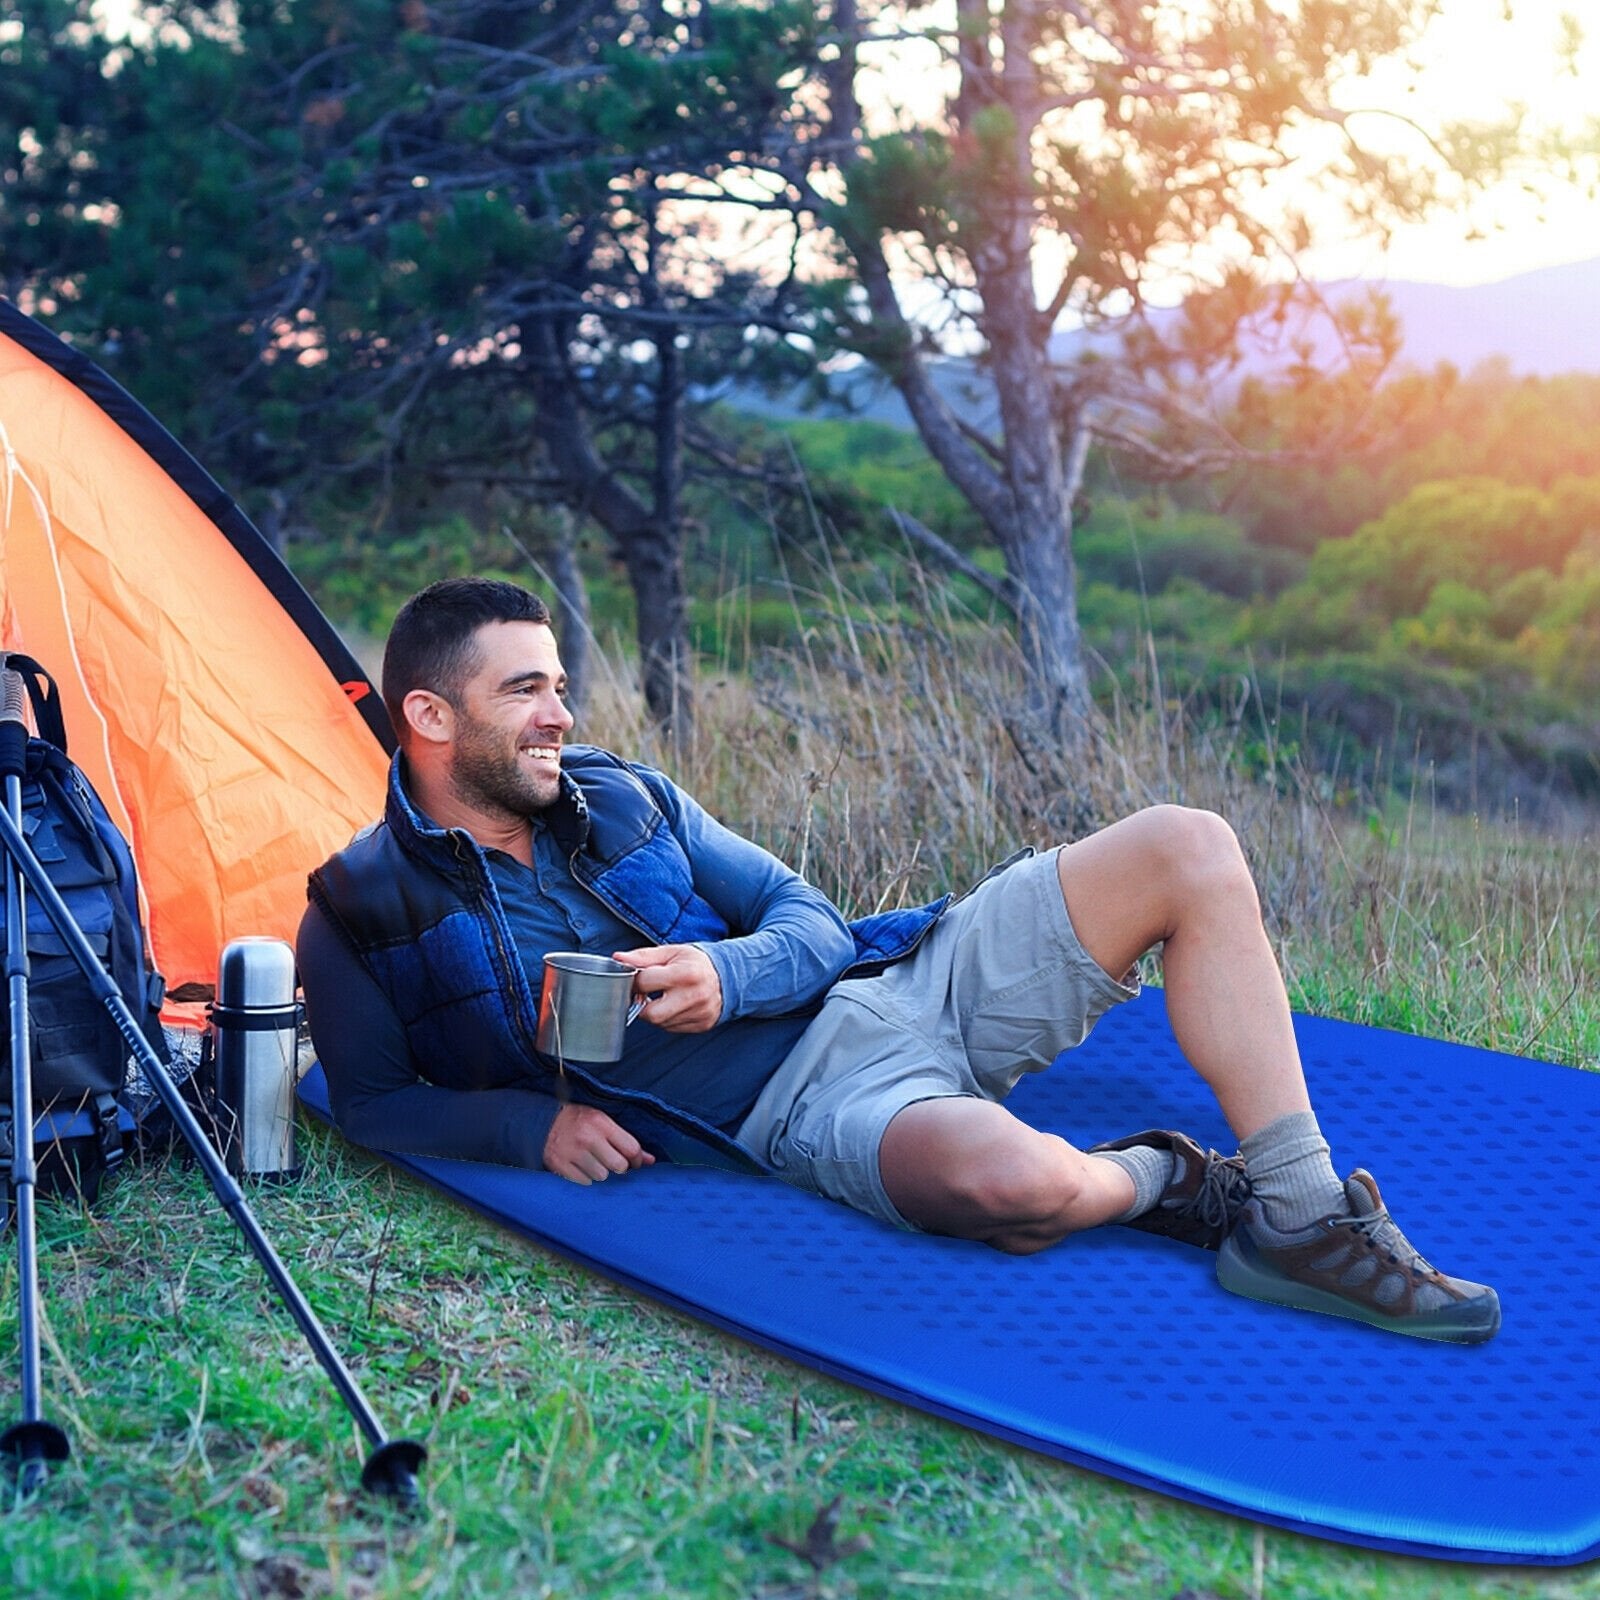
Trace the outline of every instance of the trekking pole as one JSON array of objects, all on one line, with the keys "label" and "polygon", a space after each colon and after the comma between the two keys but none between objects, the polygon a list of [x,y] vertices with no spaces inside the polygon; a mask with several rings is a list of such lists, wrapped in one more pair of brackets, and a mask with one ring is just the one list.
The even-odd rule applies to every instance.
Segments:
[{"label": "trekking pole", "polygon": [[251,1247],[263,1269],[373,1448],[362,1470],[361,1486],[410,1508],[418,1500],[415,1472],[426,1459],[426,1447],[413,1440],[388,1438],[313,1311],[249,1209],[244,1196],[147,1040],[118,988],[103,967],[14,821],[0,812],[0,841],[43,907],[161,1100],[188,1142],[222,1204]]},{"label": "trekking pole", "polygon": [[[31,1047],[28,1007],[29,968],[25,925],[26,901],[21,870],[9,858],[5,863],[6,971],[10,1027],[11,1141],[10,1182],[16,1217],[19,1296],[22,1419],[0,1434],[0,1452],[17,1461],[17,1487],[24,1498],[32,1496],[47,1478],[50,1464],[68,1459],[71,1449],[64,1431],[42,1417],[35,1193],[37,1177],[33,1132]],[[21,836],[22,804],[21,784],[26,762],[27,725],[24,719],[22,678],[12,670],[4,671],[4,700],[0,715],[0,772],[4,779],[4,821]]]}]

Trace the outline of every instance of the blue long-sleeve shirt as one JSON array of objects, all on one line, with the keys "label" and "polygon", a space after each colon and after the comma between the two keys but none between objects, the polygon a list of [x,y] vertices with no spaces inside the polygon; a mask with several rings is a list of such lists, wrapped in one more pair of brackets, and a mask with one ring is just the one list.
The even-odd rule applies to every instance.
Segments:
[{"label": "blue long-sleeve shirt", "polygon": [[[704,1034],[670,1034],[641,1019],[629,1028],[621,1061],[589,1070],[617,1085],[647,1091],[730,1132],[738,1127],[767,1080],[804,1031],[816,1002],[855,953],[853,940],[836,908],[771,854],[722,826],[687,794],[670,787],[667,818],[692,864],[695,886],[734,932],[730,938],[701,945],[717,970],[723,997],[722,1021]],[[425,1082],[412,1059],[402,1024],[377,983],[312,905],[301,924],[298,953],[311,1028],[326,1073],[335,1119],[348,1136],[369,1147],[538,1167],[559,1102],[532,1088],[456,1091]],[[575,880],[551,831],[535,817],[532,868],[496,850],[484,854],[535,993],[546,951],[568,948],[607,954],[648,942]]]}]

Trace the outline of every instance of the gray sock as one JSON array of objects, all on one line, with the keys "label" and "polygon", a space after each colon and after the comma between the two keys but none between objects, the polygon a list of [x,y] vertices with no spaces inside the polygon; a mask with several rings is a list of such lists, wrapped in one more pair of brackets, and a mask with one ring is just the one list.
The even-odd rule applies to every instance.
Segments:
[{"label": "gray sock", "polygon": [[1240,1148],[1257,1202],[1261,1204],[1267,1223],[1278,1232],[1292,1233],[1305,1228],[1324,1217],[1349,1211],[1344,1186],[1332,1167],[1329,1148],[1312,1111],[1285,1114],[1241,1141]]},{"label": "gray sock", "polygon": [[1112,1162],[1128,1173],[1134,1183],[1135,1197],[1133,1204],[1124,1212],[1110,1219],[1114,1223],[1127,1222],[1153,1209],[1176,1174],[1176,1159],[1171,1151],[1148,1146],[1134,1146],[1124,1150],[1092,1152],[1093,1158]]}]

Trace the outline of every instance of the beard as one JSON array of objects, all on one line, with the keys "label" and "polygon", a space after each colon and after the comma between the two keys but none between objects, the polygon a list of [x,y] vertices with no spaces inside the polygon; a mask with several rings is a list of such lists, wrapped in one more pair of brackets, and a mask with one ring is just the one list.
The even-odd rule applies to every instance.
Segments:
[{"label": "beard", "polygon": [[456,796],[471,808],[521,821],[552,806],[560,796],[559,770],[538,770],[518,752],[518,738],[476,722],[464,722],[458,729],[450,778]]}]

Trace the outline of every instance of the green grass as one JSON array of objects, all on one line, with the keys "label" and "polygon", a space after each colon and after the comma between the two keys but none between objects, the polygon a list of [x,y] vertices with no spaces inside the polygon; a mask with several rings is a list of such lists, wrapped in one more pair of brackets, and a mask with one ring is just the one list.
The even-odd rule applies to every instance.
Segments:
[{"label": "green grass", "polygon": [[1325,878],[1323,917],[1304,925],[1279,918],[1279,953],[1296,1009],[1596,1069],[1600,1061],[1600,854],[1592,838],[1561,839],[1429,812],[1423,821],[1409,813],[1395,829],[1376,824],[1335,829],[1336,853]]},{"label": "green grass", "polygon": [[[195,1171],[174,1163],[125,1175],[92,1215],[47,1206],[41,1224],[47,1414],[68,1430],[75,1453],[35,1501],[0,1517],[0,1593],[28,1600],[97,1596],[701,1596],[745,1600],[900,1596],[1357,1597],[1600,1597],[1600,1570],[1495,1569],[1401,1558],[1300,1537],[1141,1492],[854,1391],[635,1297],[455,1208],[319,1130],[304,1131],[304,1181],[253,1195],[257,1212],[391,1431],[427,1442],[421,1516],[397,1519],[355,1492],[364,1451],[352,1423]],[[1070,837],[1152,800],[1208,805],[1233,819],[1259,877],[1265,914],[1298,1007],[1593,1067],[1600,1058],[1600,843],[1490,827],[1402,801],[1349,810],[1303,769],[1258,709],[1200,728],[1160,692],[1158,663],[1120,696],[1086,748],[1069,757],[1017,718],[1007,641],[970,625],[867,629],[823,600],[800,650],[754,655],[751,675],[706,682],[694,739],[667,751],[641,726],[625,667],[605,662],[585,734],[667,764],[724,819],[772,844],[853,909],[958,885],[1015,844]],[[0,1276],[0,1417],[17,1413],[15,1269],[8,1255]],[[837,1539],[810,1565],[791,1549],[837,1501]]]}]

